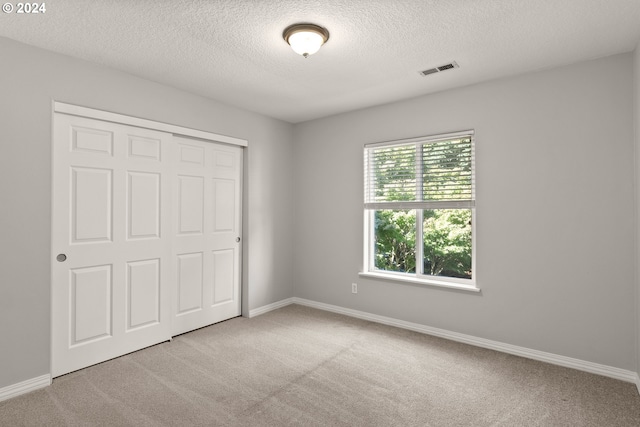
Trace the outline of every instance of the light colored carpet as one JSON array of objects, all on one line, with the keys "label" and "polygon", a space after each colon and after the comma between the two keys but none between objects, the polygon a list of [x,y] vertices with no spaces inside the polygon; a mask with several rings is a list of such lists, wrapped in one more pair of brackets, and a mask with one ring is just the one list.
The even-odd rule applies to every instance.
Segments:
[{"label": "light colored carpet", "polygon": [[640,426],[640,397],[633,384],[449,341],[421,334],[296,305],[292,305],[252,319],[238,318],[180,336],[174,340],[55,379],[52,386],[0,403],[0,426],[94,426],[522,426]]}]

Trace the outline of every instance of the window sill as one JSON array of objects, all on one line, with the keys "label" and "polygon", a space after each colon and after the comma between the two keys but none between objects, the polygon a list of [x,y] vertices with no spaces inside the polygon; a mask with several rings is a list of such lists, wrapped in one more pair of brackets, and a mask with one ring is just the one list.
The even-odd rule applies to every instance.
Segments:
[{"label": "window sill", "polygon": [[387,280],[399,282],[430,286],[447,288],[478,293],[482,291],[473,284],[465,284],[440,280],[412,277],[407,277],[390,273],[372,272],[360,272],[359,275],[361,277],[382,280]]}]

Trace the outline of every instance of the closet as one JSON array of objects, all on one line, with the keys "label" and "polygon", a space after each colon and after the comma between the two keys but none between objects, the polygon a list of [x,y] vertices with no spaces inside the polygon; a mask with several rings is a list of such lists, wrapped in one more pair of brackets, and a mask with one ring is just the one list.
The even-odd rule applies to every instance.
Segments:
[{"label": "closet", "polygon": [[175,335],[241,315],[241,219],[243,147],[246,141],[56,102],[53,116],[52,243],[52,376],[57,376],[171,339]]}]

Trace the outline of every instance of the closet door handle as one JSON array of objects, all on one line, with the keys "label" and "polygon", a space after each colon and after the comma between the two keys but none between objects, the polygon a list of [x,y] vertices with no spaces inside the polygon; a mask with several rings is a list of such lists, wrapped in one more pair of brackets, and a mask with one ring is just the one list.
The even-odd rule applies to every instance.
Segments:
[{"label": "closet door handle", "polygon": [[62,253],[57,255],[56,259],[58,262],[62,262],[66,261],[67,257],[66,254],[65,254]]},{"label": "closet door handle", "polygon": [[236,239],[236,242],[240,242],[241,240],[240,236],[239,238],[238,236]]}]

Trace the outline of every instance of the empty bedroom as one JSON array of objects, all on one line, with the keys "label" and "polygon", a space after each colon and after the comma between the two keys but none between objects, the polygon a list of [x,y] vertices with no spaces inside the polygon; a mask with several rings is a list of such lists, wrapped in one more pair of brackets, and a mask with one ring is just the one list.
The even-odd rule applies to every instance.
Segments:
[{"label": "empty bedroom", "polygon": [[640,417],[640,0],[350,0],[138,0],[56,0],[36,3],[3,2],[0,23],[0,426],[198,426],[639,426]]}]

